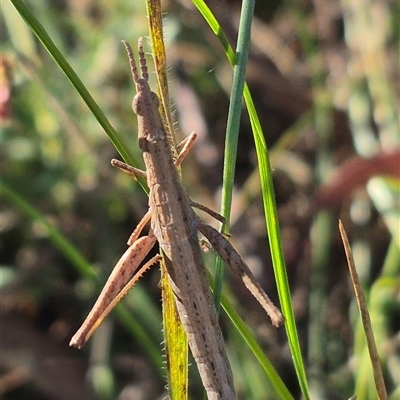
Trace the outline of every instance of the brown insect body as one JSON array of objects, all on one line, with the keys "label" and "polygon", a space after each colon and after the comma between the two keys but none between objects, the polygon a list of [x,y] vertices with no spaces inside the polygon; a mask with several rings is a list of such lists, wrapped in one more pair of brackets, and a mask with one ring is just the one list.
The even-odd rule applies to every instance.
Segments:
[{"label": "brown insect body", "polygon": [[[141,66],[141,78],[138,73],[132,50],[128,44],[124,42],[128,52],[133,77],[137,90],[132,106],[138,117],[138,137],[146,168],[146,173],[116,160],[112,160],[112,164],[133,176],[145,175],[149,186],[149,210],[140,222],[128,241],[129,247],[115,267],[93,308],[78,331],[71,340],[70,345],[80,347],[87,341],[93,332],[114,306],[136,281],[143,271],[157,261],[158,257],[153,258],[129,281],[157,239],[162,250],[173,290],[179,315],[188,337],[188,341],[209,400],[230,400],[236,398],[232,375],[208,282],[197,235],[198,230],[208,239],[214,249],[239,277],[269,315],[274,325],[279,327],[283,322],[283,316],[270,300],[240,256],[227,239],[216,230],[202,221],[194,212],[192,207],[197,207],[223,222],[221,216],[209,209],[190,200],[181,185],[176,165],[179,165],[193,143],[196,135],[190,135],[176,161],[173,160],[164,126],[158,109],[159,103],[158,96],[149,88],[147,68],[141,39],[139,42],[139,58]],[[141,231],[150,219],[151,228],[147,236],[139,237]]]}]

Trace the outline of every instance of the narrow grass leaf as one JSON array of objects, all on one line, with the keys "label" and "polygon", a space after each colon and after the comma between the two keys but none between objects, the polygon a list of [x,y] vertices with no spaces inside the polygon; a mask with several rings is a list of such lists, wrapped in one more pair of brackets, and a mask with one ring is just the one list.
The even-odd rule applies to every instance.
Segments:
[{"label": "narrow grass leaf", "polygon": [[[261,126],[248,86],[244,84],[244,98],[249,115],[254,137],[260,173],[260,178],[263,196],[264,207],[267,229],[278,292],[283,313],[286,320],[285,326],[297,376],[302,393],[305,399],[309,399],[308,387],[303,360],[300,347],[290,295],[290,290],[287,277],[280,236],[279,223],[273,189],[271,169],[268,156],[268,152]],[[232,66],[236,65],[236,58],[231,48],[221,27],[206,4],[201,0],[192,0],[209,25],[212,30],[220,40],[225,51],[226,55]]]},{"label": "narrow grass leaf", "polygon": [[[133,157],[129,153],[126,148],[120,140],[115,130],[78,76],[55,44],[41,24],[21,0],[10,0],[20,15],[35,34],[57,64],[64,73],[75,88],[81,97],[105,131],[113,145],[127,163],[134,166],[135,165]],[[143,179],[138,179],[143,186],[145,187]]]},{"label": "narrow grass leaf", "polygon": [[[167,271],[163,259],[162,264],[162,278],[161,282],[163,313],[163,320],[165,349],[167,361],[168,385],[169,395],[172,400],[184,400],[188,398],[188,345],[186,333],[179,317],[176,305],[173,291],[171,287]],[[160,0],[148,0],[146,4],[153,55],[155,64],[158,84],[158,91],[161,99],[160,106],[162,118],[167,131],[171,153],[175,159],[177,156],[169,97],[166,54],[165,50],[162,20],[161,4]]]}]

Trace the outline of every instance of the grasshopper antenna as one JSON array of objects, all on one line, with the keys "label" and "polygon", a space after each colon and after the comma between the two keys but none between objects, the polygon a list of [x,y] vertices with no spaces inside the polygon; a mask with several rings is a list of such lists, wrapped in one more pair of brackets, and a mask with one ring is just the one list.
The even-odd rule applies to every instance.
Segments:
[{"label": "grasshopper antenna", "polygon": [[139,59],[141,70],[142,78],[146,81],[148,81],[148,72],[143,45],[143,41],[141,37],[140,39],[139,37],[138,42]]},{"label": "grasshopper antenna", "polygon": [[[131,47],[127,41],[122,40],[128,54],[133,79],[135,83],[139,83],[140,78],[139,75],[137,66],[134,58],[133,51]],[[148,80],[148,73],[144,50],[142,40],[142,38],[139,38],[138,43],[139,55],[139,59],[142,78],[147,82]]]},{"label": "grasshopper antenna", "polygon": [[128,42],[125,41],[125,40],[121,40],[124,45],[128,54],[131,70],[134,82],[137,83],[138,83],[139,79],[138,69],[137,68],[133,53],[132,49]]}]

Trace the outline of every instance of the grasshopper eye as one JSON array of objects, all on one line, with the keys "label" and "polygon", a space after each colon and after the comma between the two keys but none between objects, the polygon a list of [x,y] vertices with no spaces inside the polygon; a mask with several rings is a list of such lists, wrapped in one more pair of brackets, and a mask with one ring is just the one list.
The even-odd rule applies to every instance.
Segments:
[{"label": "grasshopper eye", "polygon": [[151,92],[152,100],[153,102],[156,106],[157,108],[159,105],[159,99],[156,93],[155,92]]},{"label": "grasshopper eye", "polygon": [[132,108],[134,112],[135,113],[139,115],[140,115],[141,108],[140,107],[140,102],[137,96],[134,96],[132,103]]}]

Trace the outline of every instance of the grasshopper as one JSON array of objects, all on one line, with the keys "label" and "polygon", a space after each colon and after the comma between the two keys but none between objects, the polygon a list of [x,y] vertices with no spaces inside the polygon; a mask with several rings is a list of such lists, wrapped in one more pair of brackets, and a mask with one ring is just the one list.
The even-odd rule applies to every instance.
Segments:
[{"label": "grasshopper", "polygon": [[[146,168],[145,172],[132,167],[117,160],[112,160],[112,164],[136,178],[139,175],[145,176],[149,187],[149,210],[142,219],[128,240],[129,247],[115,267],[92,310],[80,328],[70,341],[70,346],[81,348],[119,299],[127,292],[144,270],[159,260],[159,256],[154,257],[135,274],[140,264],[157,241],[162,251],[180,318],[187,334],[190,348],[197,366],[209,400],[236,399],[233,379],[206,274],[198,238],[198,230],[206,237],[213,248],[241,279],[268,314],[273,324],[278,327],[283,323],[283,316],[268,297],[238,253],[226,238],[215,229],[202,221],[191,207],[197,207],[223,222],[222,216],[190,199],[182,187],[177,168],[194,142],[196,136],[193,132],[187,139],[176,161],[172,157],[167,136],[159,110],[159,100],[148,84],[148,74],[142,41],[140,38],[138,45],[141,74],[140,78],[131,47],[124,41],[129,58],[131,70],[136,89],[132,107],[138,118],[138,139]],[[138,237],[149,220],[152,224],[147,235]]]}]

